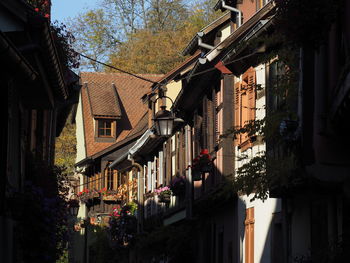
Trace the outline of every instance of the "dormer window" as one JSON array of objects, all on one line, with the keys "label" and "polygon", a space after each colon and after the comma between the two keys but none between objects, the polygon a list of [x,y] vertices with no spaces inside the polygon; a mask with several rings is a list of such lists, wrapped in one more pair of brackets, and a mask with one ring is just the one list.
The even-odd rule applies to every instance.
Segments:
[{"label": "dormer window", "polygon": [[113,137],[113,121],[111,120],[99,119],[98,121],[97,119],[98,125],[98,137]]},{"label": "dormer window", "polygon": [[95,141],[98,142],[114,142],[116,138],[116,121],[115,119],[103,118],[96,118],[95,121]]}]

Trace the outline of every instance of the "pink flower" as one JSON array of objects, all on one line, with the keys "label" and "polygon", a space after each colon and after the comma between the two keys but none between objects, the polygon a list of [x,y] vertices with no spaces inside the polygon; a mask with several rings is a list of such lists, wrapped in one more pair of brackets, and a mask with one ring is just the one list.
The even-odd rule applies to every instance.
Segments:
[{"label": "pink flower", "polygon": [[39,8],[37,8],[33,9],[37,12],[39,12]]}]

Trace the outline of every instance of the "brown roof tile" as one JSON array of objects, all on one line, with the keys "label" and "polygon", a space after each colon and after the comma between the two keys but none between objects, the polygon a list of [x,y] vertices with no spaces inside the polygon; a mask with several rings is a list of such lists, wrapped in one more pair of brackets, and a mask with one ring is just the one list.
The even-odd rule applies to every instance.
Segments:
[{"label": "brown roof tile", "polygon": [[[142,103],[141,99],[142,95],[149,91],[151,87],[151,83],[136,78],[129,75],[118,73],[102,73],[82,72],[80,75],[81,81],[84,85],[81,91],[82,97],[83,114],[85,135],[86,153],[88,157],[124,139],[138,123],[145,114],[147,110],[147,106]],[[120,118],[117,122],[117,137],[115,141],[111,142],[96,142],[94,136],[94,125],[93,116],[98,117],[99,114],[112,117],[117,119],[119,114]],[[163,75],[149,74],[142,74],[141,76],[155,81]],[[113,83],[115,88],[115,93],[113,96]]]},{"label": "brown roof tile", "polygon": [[121,112],[119,99],[118,94],[115,88],[115,86],[110,83],[88,82],[86,85],[89,101],[92,113],[92,115],[96,117],[98,116],[121,117]]}]

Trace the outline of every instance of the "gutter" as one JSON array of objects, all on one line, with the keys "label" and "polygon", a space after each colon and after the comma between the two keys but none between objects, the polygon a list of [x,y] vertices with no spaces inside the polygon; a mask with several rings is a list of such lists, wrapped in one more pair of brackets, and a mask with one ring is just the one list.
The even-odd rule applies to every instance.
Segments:
[{"label": "gutter", "polygon": [[226,5],[225,1],[223,0],[222,1],[222,7],[226,9],[236,13],[238,16],[237,26],[240,27],[242,22],[242,12],[240,10],[230,6]]},{"label": "gutter", "polygon": [[120,162],[124,160],[128,157],[129,153],[128,151],[126,152],[125,153],[121,155],[116,159],[107,167],[112,168],[113,168]]},{"label": "gutter", "polygon": [[207,44],[203,43],[202,37],[204,36],[204,32],[199,32],[197,33],[198,41],[198,46],[201,47],[205,48],[206,49],[212,50],[214,47],[214,46]]},{"label": "gutter", "polygon": [[130,161],[141,148],[144,144],[146,144],[149,140],[154,134],[149,128],[137,141],[133,147],[128,151],[128,158]]},{"label": "gutter", "polygon": [[[247,30],[254,30],[253,35],[266,25],[268,22],[272,21],[273,16],[269,19],[265,16],[268,16],[270,12],[274,10],[276,5],[273,0],[269,2],[252,17],[243,24],[243,26],[238,27],[232,34],[223,41],[217,45],[211,50],[207,53],[205,57],[199,62],[204,65],[207,61],[211,62],[224,50],[235,41],[240,39]],[[247,41],[252,35],[245,39]]]}]

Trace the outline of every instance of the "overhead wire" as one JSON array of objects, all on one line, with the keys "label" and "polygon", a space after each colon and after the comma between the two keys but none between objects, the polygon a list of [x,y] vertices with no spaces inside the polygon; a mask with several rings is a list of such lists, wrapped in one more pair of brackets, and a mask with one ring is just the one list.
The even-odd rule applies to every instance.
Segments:
[{"label": "overhead wire", "polygon": [[[78,52],[76,52],[76,53],[85,58],[95,62],[102,65],[132,76],[136,78],[138,78],[151,83],[154,84],[163,84],[164,81],[160,82],[154,81],[136,74],[130,72],[111,65],[97,60]],[[223,66],[225,66],[229,65],[233,63],[252,56],[258,54],[255,52],[244,56],[243,56],[234,60],[233,60],[228,63],[222,63]],[[207,69],[193,74],[192,77],[204,74],[214,70],[219,70],[218,68],[214,67]],[[177,78],[177,81],[182,80],[187,78],[187,76],[183,76],[185,77]]]},{"label": "overhead wire", "polygon": [[157,84],[159,82],[154,81],[136,74],[132,73],[122,69],[116,67],[105,63],[92,58],[76,51],[75,51],[76,53],[85,58],[95,62],[97,63],[105,66],[116,70],[121,72],[132,76],[151,83],[153,84]]}]

